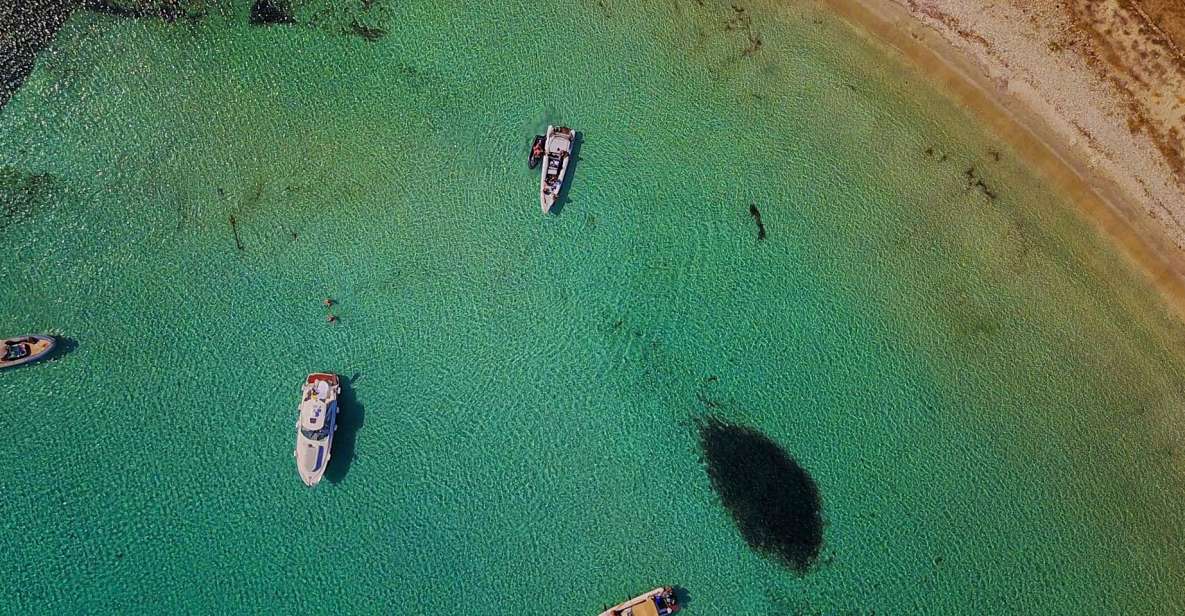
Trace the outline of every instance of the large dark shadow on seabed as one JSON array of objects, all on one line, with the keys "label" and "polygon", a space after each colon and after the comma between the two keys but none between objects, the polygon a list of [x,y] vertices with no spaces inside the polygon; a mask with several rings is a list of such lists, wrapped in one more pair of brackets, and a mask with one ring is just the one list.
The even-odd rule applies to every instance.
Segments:
[{"label": "large dark shadow on seabed", "polygon": [[576,131],[574,135],[572,150],[569,159],[564,182],[556,202],[550,211],[554,215],[560,215],[570,200],[568,196],[571,187],[576,178],[576,171],[580,158],[580,153],[584,140],[584,136],[582,132]]},{"label": "large dark shadow on seabed", "polygon": [[816,484],[806,471],[775,442],[754,429],[728,423],[716,417],[709,416],[697,421],[701,446],[711,485],[732,517],[743,538],[752,549],[763,555],[772,557],[799,574],[805,573],[818,557],[823,543],[823,522],[820,497]]},{"label": "large dark shadow on seabed", "polygon": [[331,456],[325,477],[332,483],[338,483],[344,480],[354,459],[357,434],[362,428],[365,418],[365,409],[356,397],[354,385],[361,377],[356,372],[352,377],[341,379],[341,392],[339,396],[339,408],[337,422],[337,430],[333,438]]}]

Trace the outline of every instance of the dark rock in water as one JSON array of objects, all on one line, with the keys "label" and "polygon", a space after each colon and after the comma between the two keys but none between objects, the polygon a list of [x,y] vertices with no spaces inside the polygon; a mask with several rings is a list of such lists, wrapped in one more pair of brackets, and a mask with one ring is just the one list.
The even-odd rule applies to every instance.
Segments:
[{"label": "dark rock in water", "polygon": [[798,573],[804,573],[818,557],[823,543],[823,522],[820,497],[815,481],[778,444],[759,432],[747,427],[730,424],[710,416],[697,422],[700,440],[711,484],[724,506],[731,514],[744,540],[757,552],[774,558]]},{"label": "dark rock in water", "polygon": [[[86,8],[93,11],[126,18],[142,18],[152,14],[152,8],[142,6],[138,3],[122,3],[115,0],[83,0],[82,5]],[[171,4],[168,9],[161,8],[170,12],[160,14],[169,21],[176,18],[175,4]]]},{"label": "dark rock in water", "polygon": [[766,237],[766,230],[762,218],[761,212],[754,204],[750,204],[749,209],[750,216],[755,220],[758,231],[758,240],[764,240]]},{"label": "dark rock in water", "polygon": [[252,25],[288,24],[296,23],[294,17],[290,3],[285,0],[255,0],[251,8],[249,20]]},{"label": "dark rock in water", "polygon": [[382,38],[387,35],[387,31],[381,28],[371,27],[354,20],[348,29],[348,33],[358,36],[369,42],[374,42]]},{"label": "dark rock in water", "polygon": [[191,21],[199,19],[206,14],[205,3],[199,0],[81,0],[81,5],[89,10],[115,16],[135,19],[144,18],[158,18],[171,23],[183,18]]},{"label": "dark rock in water", "polygon": [[233,214],[229,216],[229,222],[232,232],[237,250],[244,251],[244,247],[241,241],[241,239],[238,233],[236,217]]},{"label": "dark rock in water", "polygon": [[55,38],[56,34],[75,7],[75,0],[3,0],[0,4],[0,108],[4,107],[11,97],[22,85],[34,67],[37,54]]},{"label": "dark rock in water", "polygon": [[360,38],[368,42],[376,42],[388,36],[397,14],[401,13],[402,0],[352,0],[348,2],[343,1],[319,3],[324,5],[314,12],[305,11],[305,4],[294,3],[300,10],[297,14],[299,23],[319,28],[326,33]]}]

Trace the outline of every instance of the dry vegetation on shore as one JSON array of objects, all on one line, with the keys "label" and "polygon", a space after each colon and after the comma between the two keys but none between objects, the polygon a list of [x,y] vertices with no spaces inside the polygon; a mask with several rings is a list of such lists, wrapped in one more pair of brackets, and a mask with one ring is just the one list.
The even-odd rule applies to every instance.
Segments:
[{"label": "dry vegetation on shore", "polygon": [[1046,143],[1115,209],[1140,238],[1158,254],[1164,265],[1143,264],[1156,270],[1172,271],[1178,287],[1185,278],[1185,45],[1185,2],[1172,0],[858,0],[860,4],[907,37],[930,48],[982,87],[1024,126]]},{"label": "dry vegetation on shore", "polygon": [[1132,131],[1146,133],[1162,153],[1179,181],[1185,176],[1185,59],[1180,42],[1185,40],[1185,4],[1160,0],[1074,0],[1070,5],[1075,25],[1090,39],[1086,47],[1094,68],[1109,79],[1128,102],[1128,123]]}]

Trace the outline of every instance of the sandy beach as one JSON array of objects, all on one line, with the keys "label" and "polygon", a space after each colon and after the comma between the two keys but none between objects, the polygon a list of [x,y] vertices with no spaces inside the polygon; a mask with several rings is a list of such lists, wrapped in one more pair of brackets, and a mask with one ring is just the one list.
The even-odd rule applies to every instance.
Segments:
[{"label": "sandy beach", "polygon": [[1185,16],[1165,2],[1114,0],[1064,3],[984,2],[977,0],[823,0],[824,4],[864,32],[899,51],[994,131],[1013,144],[1032,167],[1056,184],[1137,266],[1152,278],[1176,310],[1185,315],[1185,173],[1182,140],[1185,117],[1185,62],[1180,43],[1185,39]]}]

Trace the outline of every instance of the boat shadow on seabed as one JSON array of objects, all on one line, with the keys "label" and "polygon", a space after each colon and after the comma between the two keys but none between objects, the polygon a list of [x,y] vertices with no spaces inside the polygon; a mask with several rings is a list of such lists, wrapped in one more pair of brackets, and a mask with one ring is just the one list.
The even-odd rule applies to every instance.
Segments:
[{"label": "boat shadow on seabed", "polygon": [[332,483],[336,484],[344,480],[355,457],[355,448],[357,434],[363,426],[365,418],[365,410],[362,404],[357,401],[354,385],[362,377],[356,372],[353,376],[341,379],[341,390],[338,401],[339,406],[336,431],[333,441],[333,450],[326,471],[325,478]]},{"label": "boat shadow on seabed", "polygon": [[46,359],[50,361],[55,361],[60,359],[66,355],[75,351],[79,345],[77,340],[73,338],[65,336],[54,336],[55,340],[55,346]]},{"label": "boat shadow on seabed", "polygon": [[570,201],[568,194],[572,184],[575,179],[575,173],[580,161],[580,154],[584,139],[584,134],[580,131],[576,131],[573,136],[572,147],[565,176],[565,181],[562,186],[556,201],[551,210],[551,214],[557,216],[561,215],[564,209]]}]

